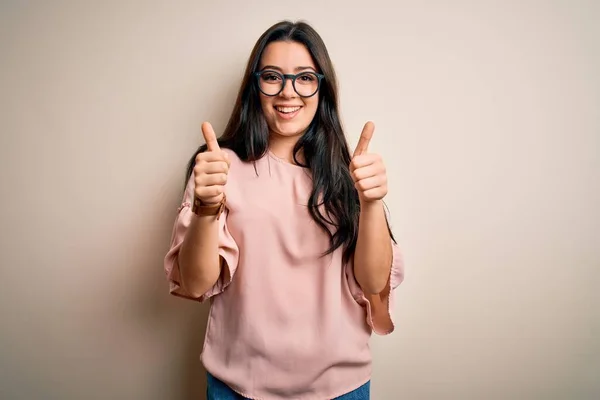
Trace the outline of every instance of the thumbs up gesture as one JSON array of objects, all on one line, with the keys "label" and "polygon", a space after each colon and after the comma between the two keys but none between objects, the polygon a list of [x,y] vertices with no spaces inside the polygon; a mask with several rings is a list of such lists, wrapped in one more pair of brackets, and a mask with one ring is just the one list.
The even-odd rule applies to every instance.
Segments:
[{"label": "thumbs up gesture", "polygon": [[350,167],[350,171],[360,198],[360,202],[373,202],[383,199],[387,193],[387,180],[386,169],[382,159],[378,154],[374,154],[368,153],[368,147],[374,132],[374,124],[369,121],[364,126],[358,143],[353,155]]},{"label": "thumbs up gesture", "polygon": [[215,133],[210,123],[206,122],[202,124],[202,131],[205,142],[207,146],[207,151],[200,153],[196,156],[194,169],[195,189],[195,195],[204,205],[211,205],[219,203],[223,197],[224,189],[227,179],[230,163],[227,153],[220,149]]}]

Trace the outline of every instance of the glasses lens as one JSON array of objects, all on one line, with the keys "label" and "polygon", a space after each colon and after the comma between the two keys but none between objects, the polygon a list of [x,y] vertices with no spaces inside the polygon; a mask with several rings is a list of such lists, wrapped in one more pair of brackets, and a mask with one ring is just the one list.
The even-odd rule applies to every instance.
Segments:
[{"label": "glasses lens", "polygon": [[306,72],[298,75],[296,78],[294,86],[296,91],[300,96],[307,97],[314,95],[317,91],[319,82],[318,77],[315,73],[310,72]]},{"label": "glasses lens", "polygon": [[279,93],[282,89],[283,79],[282,75],[277,72],[273,71],[265,71],[260,74],[259,79],[259,85],[260,89],[264,94],[269,95],[275,95]]}]

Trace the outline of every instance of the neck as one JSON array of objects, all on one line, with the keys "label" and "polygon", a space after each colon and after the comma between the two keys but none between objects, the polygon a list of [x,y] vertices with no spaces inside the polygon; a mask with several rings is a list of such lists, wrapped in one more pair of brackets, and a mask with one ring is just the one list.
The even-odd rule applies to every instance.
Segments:
[{"label": "neck", "polygon": [[[294,164],[293,150],[300,137],[301,136],[294,136],[290,137],[282,136],[271,132],[269,140],[269,149],[275,156],[288,162]],[[299,161],[303,162],[302,152],[299,152],[298,157]]]}]

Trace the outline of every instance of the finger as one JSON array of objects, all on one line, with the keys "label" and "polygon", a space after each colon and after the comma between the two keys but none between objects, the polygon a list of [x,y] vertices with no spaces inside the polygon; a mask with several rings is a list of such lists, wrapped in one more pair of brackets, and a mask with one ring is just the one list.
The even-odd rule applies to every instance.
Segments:
[{"label": "finger", "polygon": [[378,200],[382,199],[386,196],[387,192],[387,187],[380,186],[372,189],[367,190],[363,192],[362,193],[362,197],[367,200],[370,201]]},{"label": "finger", "polygon": [[204,202],[209,203],[209,199],[213,198],[217,198],[220,200],[221,196],[224,191],[224,187],[221,185],[215,185],[211,186],[205,186],[196,188],[195,192],[196,196],[200,198]]},{"label": "finger", "polygon": [[202,174],[196,178],[196,185],[200,187],[204,187],[218,185],[225,185],[227,182],[227,174],[221,173],[215,174]]},{"label": "finger", "polygon": [[362,168],[374,164],[378,163],[381,159],[380,155],[374,154],[362,154],[364,155],[359,155],[352,159],[350,166],[350,170],[353,171],[357,169]]},{"label": "finger", "polygon": [[223,161],[216,161],[214,162],[208,162],[200,164],[198,170],[203,173],[208,174],[224,173],[228,173],[229,169],[229,165]]},{"label": "finger", "polygon": [[216,136],[211,124],[208,122],[204,122],[202,125],[202,131],[205,142],[209,151],[211,152],[220,150],[219,144],[218,144]]},{"label": "finger", "polygon": [[355,185],[356,189],[362,192],[364,192],[386,185],[386,177],[378,175],[357,181]]},{"label": "finger", "polygon": [[231,164],[231,161],[229,156],[227,152],[223,151],[222,152],[224,159],[228,166],[232,165]]},{"label": "finger", "polygon": [[219,204],[221,201],[223,197],[223,194],[220,194],[220,195],[212,197],[203,198],[201,199],[202,203],[203,204],[208,206],[213,205]]},{"label": "finger", "polygon": [[373,122],[368,121],[364,126],[358,143],[353,155],[353,158],[359,155],[361,155],[367,152],[370,141],[373,135],[375,126]]},{"label": "finger", "polygon": [[219,204],[221,201],[223,197],[223,193],[219,195],[214,197],[210,197],[202,199],[202,203],[207,206]]},{"label": "finger", "polygon": [[372,177],[377,175],[381,173],[381,168],[374,164],[364,167],[355,169],[352,173],[352,176],[355,182],[364,179]]},{"label": "finger", "polygon": [[228,157],[224,151],[208,151],[200,153],[196,156],[196,163],[205,162],[224,162],[229,164],[230,162]]}]

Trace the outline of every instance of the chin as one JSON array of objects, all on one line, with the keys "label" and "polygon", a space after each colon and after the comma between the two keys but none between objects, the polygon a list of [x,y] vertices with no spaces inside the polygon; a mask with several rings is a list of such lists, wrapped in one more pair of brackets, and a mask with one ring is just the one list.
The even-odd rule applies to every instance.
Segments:
[{"label": "chin", "polygon": [[274,133],[278,134],[278,135],[286,137],[290,137],[301,136],[305,131],[308,127],[300,126],[294,125],[296,126],[279,126],[275,127],[277,128]]}]

